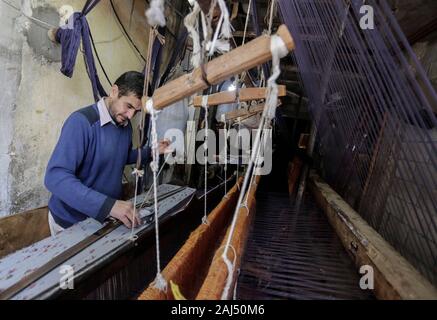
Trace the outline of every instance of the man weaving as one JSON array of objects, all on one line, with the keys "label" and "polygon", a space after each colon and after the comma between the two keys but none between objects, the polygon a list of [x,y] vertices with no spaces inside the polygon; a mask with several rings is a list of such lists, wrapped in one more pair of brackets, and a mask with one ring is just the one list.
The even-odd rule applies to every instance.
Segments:
[{"label": "man weaving", "polygon": [[[109,215],[116,218],[130,228],[140,224],[139,216],[133,216],[133,203],[120,200],[122,192],[122,177],[125,165],[136,163],[138,150],[132,150],[132,127],[130,121],[142,108],[141,99],[143,93],[144,77],[140,72],[131,71],[123,74],[115,82],[111,89],[109,96],[103,98],[96,103],[72,113],[64,123],[60,137],[47,166],[45,178],[45,185],[52,195],[49,201],[49,224],[52,235],[78,222],[91,217],[102,223]],[[141,156],[143,164],[150,161],[150,147],[144,147]],[[159,146],[160,154],[164,153],[169,144],[165,141],[160,141]]]}]

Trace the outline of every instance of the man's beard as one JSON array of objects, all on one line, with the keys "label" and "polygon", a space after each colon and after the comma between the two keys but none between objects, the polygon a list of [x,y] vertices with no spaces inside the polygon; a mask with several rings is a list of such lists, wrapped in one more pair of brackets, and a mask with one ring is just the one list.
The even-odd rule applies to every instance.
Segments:
[{"label": "man's beard", "polygon": [[116,118],[116,116],[114,116],[114,114],[112,110],[113,103],[112,102],[108,102],[108,110],[111,118],[116,125],[118,127],[123,126],[126,122],[126,120],[125,120],[122,122],[118,122]]}]

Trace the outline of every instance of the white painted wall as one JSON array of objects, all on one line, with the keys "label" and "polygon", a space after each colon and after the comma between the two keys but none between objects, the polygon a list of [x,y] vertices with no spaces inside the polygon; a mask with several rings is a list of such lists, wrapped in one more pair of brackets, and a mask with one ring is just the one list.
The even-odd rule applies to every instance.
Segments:
[{"label": "white painted wall", "polygon": [[[46,165],[59,135],[63,122],[70,113],[93,102],[91,87],[84,65],[80,52],[72,80],[59,73],[60,62],[48,59],[37,53],[48,48],[51,44],[45,41],[45,29],[38,30],[32,29],[32,39],[29,38],[31,28],[38,27],[19,12],[0,1],[0,82],[2,90],[0,97],[0,216],[11,214],[46,205],[49,195],[43,184]],[[101,1],[87,17],[102,61],[112,82],[125,71],[132,70],[142,71],[143,63],[123,36],[113,14],[109,1]],[[66,3],[73,6],[76,11],[80,11],[85,1],[81,0],[50,0],[7,0],[16,6],[21,7],[26,14],[33,15],[41,7],[47,7],[55,13],[52,18],[56,22],[58,18],[56,10]],[[145,57],[148,32],[144,15],[145,7],[144,1],[135,1],[135,9],[129,32]],[[125,25],[129,27],[129,18],[132,0],[116,0],[115,4]],[[106,90],[110,88],[98,66],[100,79]],[[57,48],[51,48],[53,54]]]}]

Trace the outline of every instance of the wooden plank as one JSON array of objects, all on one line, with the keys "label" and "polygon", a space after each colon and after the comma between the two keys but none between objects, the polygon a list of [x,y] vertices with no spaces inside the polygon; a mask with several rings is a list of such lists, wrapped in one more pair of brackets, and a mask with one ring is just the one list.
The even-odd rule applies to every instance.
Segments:
[{"label": "wooden plank", "polygon": [[358,268],[364,265],[372,266],[374,271],[374,293],[378,299],[437,299],[437,289],[426,279],[403,257],[386,241],[351,207],[327,184],[321,180],[319,176],[311,171],[309,185],[319,205],[325,212],[331,224],[336,231],[348,253],[349,253]]},{"label": "wooden plank", "polygon": [[[74,247],[80,242],[85,243],[91,243],[90,235],[95,234],[92,239],[96,239],[96,232],[103,232],[102,225],[91,217],[68,228],[54,237],[48,237],[28,247],[18,251],[0,260],[0,299],[12,295],[19,283],[23,284],[30,277],[36,277],[42,268],[52,268],[71,254]],[[103,238],[68,259],[65,263],[73,267],[75,271],[75,282],[85,274],[89,275],[100,269],[101,264],[106,264],[108,260],[108,255],[112,257],[133,246],[133,242],[127,239],[131,236],[131,230],[122,225],[108,234]],[[182,191],[179,186],[163,184],[157,190],[160,201],[159,210],[160,223],[165,223],[170,217],[177,213],[178,209],[173,212],[173,208],[193,197],[195,189],[184,187]],[[37,280],[14,296],[13,299],[26,299],[43,298],[58,294],[63,291],[59,286],[59,268],[56,268],[46,274],[43,279]],[[150,219],[153,212],[153,205],[146,208],[149,212],[139,210],[139,214],[145,218],[145,223],[134,230],[134,234],[138,235],[139,239],[150,230],[154,228],[154,222]],[[136,197],[139,204],[143,203],[145,193]],[[177,190],[181,191],[172,193]]]},{"label": "wooden plank", "polygon": [[[224,54],[205,64],[204,69],[207,81],[211,84],[216,84],[227,79],[233,75],[235,75],[271,60],[272,59],[270,48],[271,36],[263,35],[242,46],[236,48],[228,53]],[[208,88],[208,84],[202,79],[202,72],[200,67],[189,73],[169,82],[155,91],[152,97],[155,110],[160,110],[184,98],[192,95],[204,89]],[[286,26],[282,24],[278,29],[276,34],[283,40],[286,45],[290,52],[294,47],[294,42]],[[143,102],[148,98],[143,97]],[[143,104],[145,109],[145,102]]]},{"label": "wooden plank", "polygon": [[17,294],[33,283],[40,279],[58,266],[66,262],[66,261],[79,253],[95,242],[119,227],[123,223],[114,220],[92,234],[53,258],[43,265],[25,276],[22,279],[11,286],[0,292],[0,300],[5,300],[9,299]]},{"label": "wooden plank", "polygon": [[0,258],[50,236],[50,232],[48,222],[48,206],[4,217],[0,219]]},{"label": "wooden plank", "polygon": [[[234,91],[225,91],[217,93],[212,94],[208,96],[208,106],[212,106],[222,104],[237,103],[237,93],[234,89]],[[267,88],[249,87],[251,88],[243,88],[239,90],[239,101],[244,102],[248,101],[255,100],[265,99],[267,95]],[[193,106],[198,107],[202,106],[202,96],[195,96],[193,100]],[[286,87],[283,85],[278,85],[278,96],[286,96]]]}]

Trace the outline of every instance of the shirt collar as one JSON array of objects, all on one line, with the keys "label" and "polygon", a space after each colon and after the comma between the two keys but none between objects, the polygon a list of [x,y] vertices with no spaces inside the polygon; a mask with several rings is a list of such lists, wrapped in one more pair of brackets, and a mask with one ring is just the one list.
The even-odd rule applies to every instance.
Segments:
[{"label": "shirt collar", "polygon": [[[104,100],[104,98],[101,98],[97,103],[97,107],[99,112],[100,122],[100,126],[102,127],[108,123],[112,123],[113,125],[117,126],[117,125],[111,116]],[[127,119],[122,125],[124,128],[128,123]]]}]

